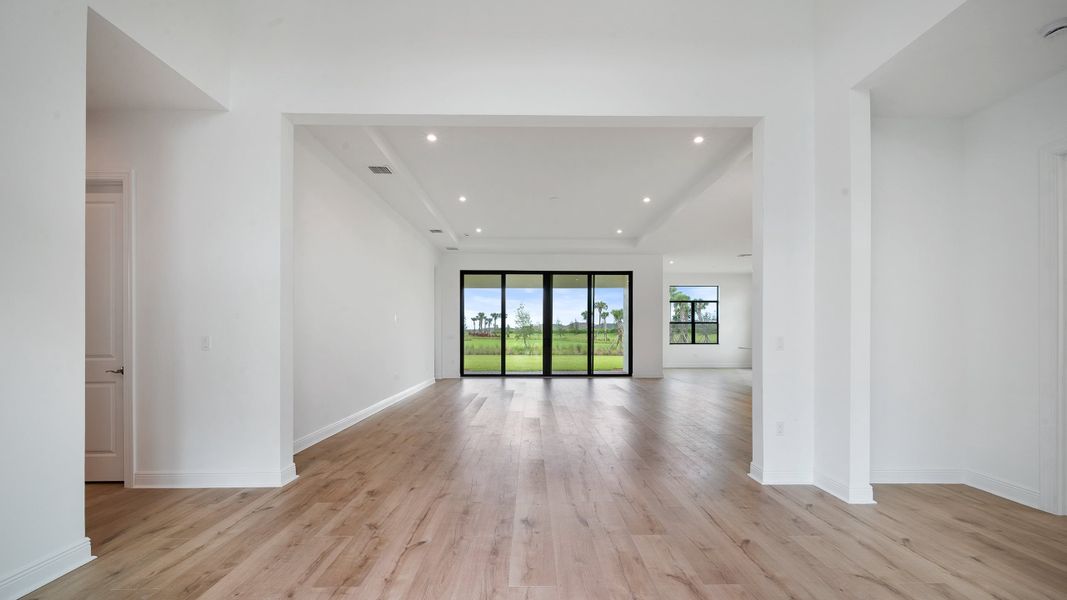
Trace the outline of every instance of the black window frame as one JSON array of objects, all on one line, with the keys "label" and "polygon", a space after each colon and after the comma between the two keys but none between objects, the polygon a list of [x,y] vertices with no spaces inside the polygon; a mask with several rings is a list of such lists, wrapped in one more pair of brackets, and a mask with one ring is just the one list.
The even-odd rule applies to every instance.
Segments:
[{"label": "black window frame", "polygon": [[[633,377],[633,305],[634,271],[582,270],[494,270],[461,270],[459,274],[459,323],[460,327],[459,342],[460,377],[511,377],[516,378],[579,377]],[[465,279],[467,275],[499,275],[501,279],[501,332],[506,330],[507,275],[542,275],[544,293],[542,323],[544,323],[544,349],[541,373],[508,373],[506,369],[506,336],[501,336],[501,359],[500,371],[490,373],[466,372],[464,367],[465,337],[463,328],[466,320],[465,309]],[[552,370],[552,295],[554,275],[587,275],[587,295],[588,313],[586,326],[588,354],[587,359],[587,371],[583,373],[569,372],[556,374]],[[593,312],[595,278],[599,276],[621,275],[628,276],[626,336],[627,340],[627,372],[621,373],[594,371],[595,339]]]},{"label": "black window frame", "polygon": [[[720,328],[719,301],[720,285],[699,284],[697,285],[668,285],[668,304],[670,312],[667,335],[669,345],[719,345],[721,332]],[[674,300],[670,298],[670,288],[683,288],[692,287],[715,288],[715,300],[696,299],[684,300]],[[715,324],[715,342],[697,342],[697,326],[702,324]],[[715,319],[711,321],[696,321],[696,304],[712,304],[715,308]],[[690,325],[690,336],[688,341],[676,342],[673,335],[674,325]],[[680,321],[674,320],[674,304],[688,304],[688,320]]]}]

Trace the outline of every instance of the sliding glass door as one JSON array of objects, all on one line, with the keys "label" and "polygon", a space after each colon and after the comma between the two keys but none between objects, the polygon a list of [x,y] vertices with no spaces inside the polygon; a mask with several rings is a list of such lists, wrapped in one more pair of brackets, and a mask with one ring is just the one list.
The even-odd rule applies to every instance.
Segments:
[{"label": "sliding glass door", "polygon": [[632,368],[631,342],[632,272],[510,272],[465,271],[461,273],[462,375],[568,376],[629,375]]},{"label": "sliding glass door", "polygon": [[544,373],[544,276],[540,274],[505,274],[505,311],[506,335],[504,339],[505,351],[505,373],[535,375]]},{"label": "sliding glass door", "polygon": [[627,322],[629,321],[629,275],[609,274],[595,274],[594,278],[593,293],[593,312],[594,322],[593,351],[594,355],[593,368],[595,374],[624,374],[629,372],[629,345],[626,341]]},{"label": "sliding glass door", "polygon": [[552,359],[551,368],[553,374],[588,374],[589,366],[588,338],[589,306],[589,274],[553,274],[552,279]]},{"label": "sliding glass door", "polygon": [[501,334],[503,306],[502,285],[502,274],[464,274],[462,278],[462,300],[463,310],[461,327],[463,344],[463,373],[468,374],[494,374],[498,375],[502,373],[502,357]]}]

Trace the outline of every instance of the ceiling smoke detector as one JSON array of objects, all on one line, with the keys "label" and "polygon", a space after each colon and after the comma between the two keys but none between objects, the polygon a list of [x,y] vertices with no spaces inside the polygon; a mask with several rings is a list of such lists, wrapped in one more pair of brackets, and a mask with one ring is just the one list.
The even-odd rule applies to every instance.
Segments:
[{"label": "ceiling smoke detector", "polygon": [[1043,28],[1042,35],[1045,39],[1047,39],[1067,31],[1067,18],[1063,18],[1048,24]]},{"label": "ceiling smoke detector", "polygon": [[368,167],[371,172],[375,174],[393,174],[392,170],[387,166],[381,165],[383,166],[370,166]]}]

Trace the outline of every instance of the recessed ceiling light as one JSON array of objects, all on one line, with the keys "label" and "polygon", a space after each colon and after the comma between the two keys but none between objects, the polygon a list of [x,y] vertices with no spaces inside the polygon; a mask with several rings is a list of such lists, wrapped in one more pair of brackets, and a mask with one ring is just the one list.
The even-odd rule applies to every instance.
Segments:
[{"label": "recessed ceiling light", "polygon": [[673,265],[676,262],[673,260],[669,260],[669,264]]},{"label": "recessed ceiling light", "polygon": [[693,142],[695,144],[702,144],[705,140],[703,136],[699,136],[694,137]]},{"label": "recessed ceiling light", "polygon": [[622,234],[623,232],[623,230],[621,229],[617,229],[616,232],[618,234]]},{"label": "recessed ceiling light", "polygon": [[459,202],[466,202],[467,200],[468,199],[464,196],[461,196],[458,198]]},{"label": "recessed ceiling light", "polygon": [[649,203],[651,202],[651,198],[646,196],[647,197],[644,197],[642,201],[645,203]]},{"label": "recessed ceiling light", "polygon": [[482,228],[478,227],[480,228],[476,228],[476,233],[480,233],[482,232]]},{"label": "recessed ceiling light", "polygon": [[437,138],[436,134],[432,133],[430,133],[426,135],[426,137],[427,141],[432,142],[436,142],[438,138]]}]

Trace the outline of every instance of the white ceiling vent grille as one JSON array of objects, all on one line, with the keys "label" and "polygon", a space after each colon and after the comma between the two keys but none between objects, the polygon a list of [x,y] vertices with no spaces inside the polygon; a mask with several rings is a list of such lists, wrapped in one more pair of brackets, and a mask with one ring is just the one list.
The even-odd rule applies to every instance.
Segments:
[{"label": "white ceiling vent grille", "polygon": [[457,247],[446,247],[445,249],[448,251],[457,251],[460,249]]},{"label": "white ceiling vent grille", "polygon": [[371,172],[375,174],[393,174],[392,170],[387,166],[381,165],[383,166],[370,166],[368,167]]},{"label": "white ceiling vent grille", "polygon": [[442,234],[443,232],[443,230],[439,229],[429,229],[429,232],[432,234]]}]

